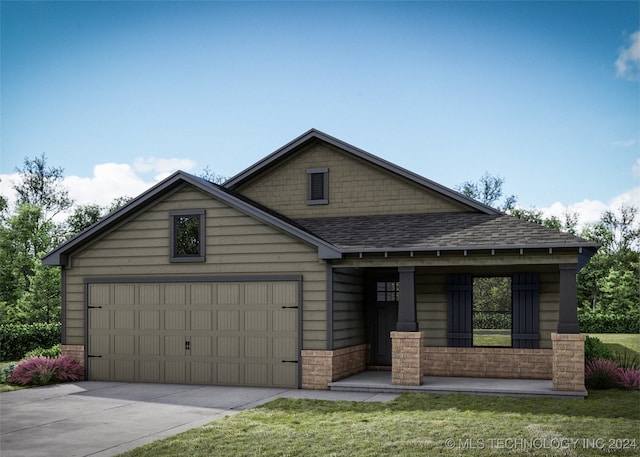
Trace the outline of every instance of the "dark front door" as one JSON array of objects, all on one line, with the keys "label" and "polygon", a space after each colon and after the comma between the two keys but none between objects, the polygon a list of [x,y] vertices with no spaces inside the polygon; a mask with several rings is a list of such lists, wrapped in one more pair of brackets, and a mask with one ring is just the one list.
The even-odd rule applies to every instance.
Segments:
[{"label": "dark front door", "polygon": [[374,306],[372,354],[372,364],[380,366],[390,366],[392,362],[391,359],[391,343],[390,332],[395,331],[398,314],[398,281],[374,281],[375,290],[374,301]]}]

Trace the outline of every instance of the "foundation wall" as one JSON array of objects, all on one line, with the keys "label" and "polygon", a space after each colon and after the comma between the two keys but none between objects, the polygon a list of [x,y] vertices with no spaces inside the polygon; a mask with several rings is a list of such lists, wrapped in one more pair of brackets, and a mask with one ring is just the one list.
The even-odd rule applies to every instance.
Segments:
[{"label": "foundation wall", "polygon": [[302,361],[302,389],[325,390],[329,390],[328,383],[362,372],[366,370],[369,352],[369,345],[365,344],[330,351],[310,350],[305,350],[301,351]]},{"label": "foundation wall", "polygon": [[553,350],[549,349],[482,348],[478,347],[465,348],[454,347],[423,347],[424,376],[474,377],[489,378],[534,379],[553,379],[552,367]]}]

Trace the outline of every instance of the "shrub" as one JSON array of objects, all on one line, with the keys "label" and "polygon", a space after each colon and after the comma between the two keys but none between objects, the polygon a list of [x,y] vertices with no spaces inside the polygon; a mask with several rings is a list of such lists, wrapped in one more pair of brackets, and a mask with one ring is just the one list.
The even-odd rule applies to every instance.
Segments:
[{"label": "shrub", "polygon": [[474,328],[479,329],[507,329],[511,328],[511,316],[503,313],[483,312],[475,312],[473,318],[473,322]]},{"label": "shrub", "polygon": [[57,344],[48,349],[37,348],[26,353],[23,357],[26,359],[39,356],[54,358],[61,355],[61,344]]},{"label": "shrub", "polygon": [[22,359],[27,352],[39,348],[49,348],[60,342],[61,338],[61,323],[34,323],[32,324],[0,324],[0,360],[5,361]]},{"label": "shrub", "polygon": [[631,390],[640,390],[640,370],[632,368],[618,368],[618,386],[624,389]]},{"label": "shrub", "polygon": [[579,326],[582,333],[628,333],[635,334],[640,333],[640,320],[635,314],[626,314],[582,313],[578,315]]},{"label": "shrub", "polygon": [[4,367],[0,370],[0,383],[6,383],[8,382],[12,372],[17,365],[15,362],[10,362]]},{"label": "shrub", "polygon": [[596,337],[586,336],[584,346],[585,362],[597,359],[613,359],[613,354],[609,347],[604,344],[601,340]]},{"label": "shrub", "polygon": [[588,389],[608,389],[617,387],[619,384],[619,374],[617,365],[612,360],[604,359],[593,359],[595,360],[588,361],[585,366],[585,384]]},{"label": "shrub", "polygon": [[640,360],[639,356],[633,353],[627,352],[613,352],[613,359],[620,368],[627,368],[636,369],[636,370],[640,369]]},{"label": "shrub", "polygon": [[57,382],[72,381],[80,380],[84,375],[84,368],[73,359],[67,356],[61,356],[53,358],[38,356],[23,360],[16,366],[11,374],[9,381],[16,384],[27,385],[27,384],[44,385]]}]

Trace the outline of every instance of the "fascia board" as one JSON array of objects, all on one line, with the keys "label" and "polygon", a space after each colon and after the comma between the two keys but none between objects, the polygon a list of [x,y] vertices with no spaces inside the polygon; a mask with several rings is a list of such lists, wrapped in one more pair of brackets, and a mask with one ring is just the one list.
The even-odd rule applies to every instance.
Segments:
[{"label": "fascia board", "polygon": [[320,259],[334,259],[341,258],[341,252],[334,246],[308,233],[297,228],[274,216],[264,212],[241,200],[229,194],[218,189],[216,185],[179,170],[172,175],[134,199],[126,205],[85,230],[46,255],[42,259],[43,264],[52,266],[67,265],[67,253],[102,233],[106,230],[120,221],[129,214],[146,204],[158,195],[167,191],[182,182],[186,182],[223,201],[246,214],[253,216],[300,239],[318,247]]},{"label": "fascia board", "polygon": [[311,129],[225,182],[222,186],[230,189],[261,170],[311,139],[318,139],[350,153],[362,159],[407,179],[484,213],[499,215],[503,213],[489,206],[479,202],[460,193],[421,176],[413,172],[374,155],[334,137],[315,129]]}]

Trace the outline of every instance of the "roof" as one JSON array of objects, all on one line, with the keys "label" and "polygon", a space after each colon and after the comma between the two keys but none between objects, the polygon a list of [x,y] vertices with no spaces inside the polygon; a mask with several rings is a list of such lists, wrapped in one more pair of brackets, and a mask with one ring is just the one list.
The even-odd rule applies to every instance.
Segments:
[{"label": "roof", "polygon": [[282,230],[318,248],[319,257],[325,259],[340,258],[341,254],[335,247],[283,217],[260,207],[243,198],[239,197],[215,184],[182,171],[177,171],[121,208],[91,226],[46,255],[42,260],[45,265],[67,265],[67,257],[71,252],[115,227],[131,215],[156,199],[183,184],[188,183],[244,213],[253,216],[265,223]]},{"label": "roof", "polygon": [[[46,255],[42,260],[45,265],[66,265],[69,254],[113,229],[133,215],[181,185],[189,184],[234,208],[317,248],[319,259],[338,259],[350,253],[402,251],[406,252],[421,251],[497,249],[578,248],[585,248],[587,257],[593,255],[600,245],[507,215],[347,144],[313,129],[220,186],[182,171],[176,172],[116,211],[99,221]],[[326,141],[333,145],[469,206],[470,212],[316,218],[290,219],[235,192],[235,187],[308,141]]]},{"label": "roof", "polygon": [[491,249],[578,248],[598,249],[598,244],[530,222],[506,215],[493,215],[469,212],[467,213],[440,213],[341,217],[296,219],[297,223],[312,233],[332,244],[343,253],[366,252],[464,250]]},{"label": "roof", "polygon": [[311,129],[225,182],[221,186],[232,190],[249,180],[266,169],[298,151],[304,146],[315,141],[320,141],[331,145],[345,152],[375,165],[433,191],[437,192],[469,207],[487,214],[502,214],[501,212],[487,205],[428,179],[338,139],[315,129]]}]

